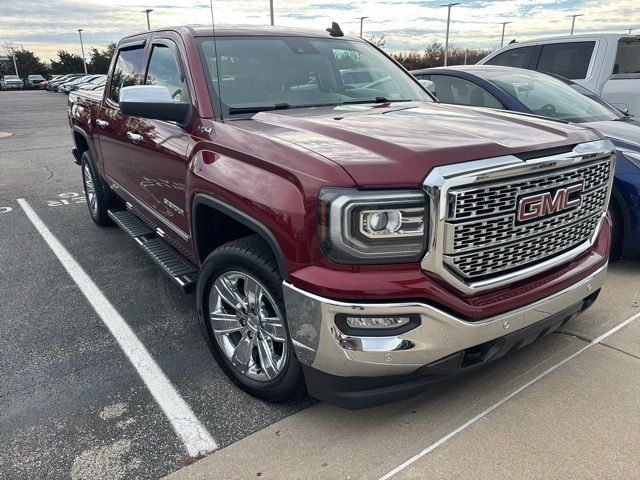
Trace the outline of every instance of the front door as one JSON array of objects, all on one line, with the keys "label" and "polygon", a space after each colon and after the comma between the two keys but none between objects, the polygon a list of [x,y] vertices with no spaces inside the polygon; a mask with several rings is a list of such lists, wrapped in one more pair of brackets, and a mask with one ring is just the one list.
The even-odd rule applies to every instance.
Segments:
[{"label": "front door", "polygon": [[[131,191],[159,221],[158,225],[167,233],[184,241],[188,240],[189,225],[186,214],[187,204],[185,182],[188,165],[187,151],[190,139],[190,134],[188,126],[166,121],[136,117],[130,117],[129,131],[136,136],[136,142],[131,144]],[[184,72],[189,71],[182,67],[180,51],[177,42],[167,38],[153,38],[144,80],[145,84],[166,87],[176,102],[191,102],[188,82]]]}]

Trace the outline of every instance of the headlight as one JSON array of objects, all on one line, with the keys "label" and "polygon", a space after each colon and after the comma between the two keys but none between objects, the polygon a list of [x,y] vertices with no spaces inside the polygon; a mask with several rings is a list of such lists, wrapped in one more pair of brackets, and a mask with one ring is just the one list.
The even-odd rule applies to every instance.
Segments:
[{"label": "headlight", "polygon": [[640,168],[640,152],[634,152],[626,150],[622,150],[621,152],[626,159],[628,160],[637,167]]},{"label": "headlight", "polygon": [[421,191],[402,190],[362,191],[341,188],[323,188],[319,196],[319,239],[324,253],[335,262],[351,264],[366,263],[383,263],[419,261],[426,247],[426,230],[425,226],[426,204],[426,195]]}]

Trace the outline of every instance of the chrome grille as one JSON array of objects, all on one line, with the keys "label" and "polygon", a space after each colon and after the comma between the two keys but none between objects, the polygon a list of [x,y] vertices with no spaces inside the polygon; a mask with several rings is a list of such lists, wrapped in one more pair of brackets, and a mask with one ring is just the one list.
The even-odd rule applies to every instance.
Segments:
[{"label": "chrome grille", "polygon": [[479,188],[457,189],[450,193],[450,203],[451,207],[448,215],[449,219],[460,220],[494,215],[506,212],[510,213],[514,211],[517,196],[528,193],[544,190],[551,190],[563,185],[584,181],[584,192],[608,184],[611,161],[607,157],[606,161],[582,166],[568,171],[563,171],[520,180],[515,179],[509,182],[503,182],[499,184],[490,184]]},{"label": "chrome grille", "polygon": [[[485,183],[471,188],[464,186],[451,188],[447,194],[447,211],[444,227],[443,263],[457,276],[468,281],[482,280],[506,274],[552,257],[586,242],[592,237],[600,222],[607,203],[612,162],[611,155],[606,155],[578,165],[549,171],[530,176]],[[524,224],[516,224],[517,199],[524,195],[551,191],[577,183],[584,185],[581,195],[582,201],[579,207],[561,214],[554,215]]]}]

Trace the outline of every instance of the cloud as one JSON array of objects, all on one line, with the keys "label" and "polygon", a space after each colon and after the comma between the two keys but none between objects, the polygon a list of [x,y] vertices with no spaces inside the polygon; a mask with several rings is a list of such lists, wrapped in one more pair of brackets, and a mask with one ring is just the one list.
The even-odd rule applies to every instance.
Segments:
[{"label": "cloud", "polygon": [[[43,59],[53,58],[59,48],[79,53],[78,28],[82,28],[85,46],[102,47],[124,36],[146,29],[146,17],[142,10],[152,7],[151,18],[152,27],[209,22],[209,2],[203,0],[181,1],[158,0],[130,2],[118,0],[29,0],[15,1],[5,0],[0,11],[0,45],[9,42],[33,50]],[[544,36],[568,34],[572,21],[566,16],[577,11],[584,15],[576,20],[576,34],[605,31],[618,32],[640,25],[640,2],[622,2],[618,0],[461,0],[462,4],[453,8],[451,14],[450,43],[460,47],[495,48],[499,46],[502,27],[499,22],[508,21],[505,38],[523,40]],[[366,35],[387,35],[387,50],[421,49],[433,41],[444,41],[447,9],[440,7],[442,0],[285,0],[274,0],[276,25],[324,30],[332,21],[338,21],[345,32],[358,35],[360,24],[357,17],[365,16],[364,29]],[[213,0],[217,23],[242,24],[269,24],[268,0]]]}]

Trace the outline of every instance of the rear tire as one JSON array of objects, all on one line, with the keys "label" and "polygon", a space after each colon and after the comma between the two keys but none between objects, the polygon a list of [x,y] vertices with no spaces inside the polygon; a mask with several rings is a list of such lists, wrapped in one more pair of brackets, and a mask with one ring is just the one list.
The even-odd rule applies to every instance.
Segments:
[{"label": "rear tire", "polygon": [[200,318],[209,348],[217,362],[228,377],[238,386],[255,397],[272,402],[284,401],[298,395],[305,390],[301,365],[295,356],[287,325],[282,292],[282,282],[276,261],[270,249],[259,236],[255,235],[227,243],[214,250],[204,261],[198,280],[197,296]]},{"label": "rear tire", "polygon": [[104,183],[98,173],[89,151],[85,151],[82,155],[81,160],[81,164],[84,190],[88,208],[92,219],[98,226],[105,226],[112,223],[106,211],[114,204],[112,195],[108,188]]}]

